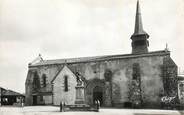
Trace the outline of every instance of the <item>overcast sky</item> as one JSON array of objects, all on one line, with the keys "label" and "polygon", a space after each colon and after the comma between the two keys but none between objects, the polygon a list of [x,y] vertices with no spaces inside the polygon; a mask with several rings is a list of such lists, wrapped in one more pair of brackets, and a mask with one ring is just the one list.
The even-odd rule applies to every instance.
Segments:
[{"label": "overcast sky", "polygon": [[[134,28],[136,4],[136,0],[0,0],[0,86],[24,93],[25,80],[27,75],[28,63],[35,59],[41,52],[43,59],[53,59],[73,57],[77,57],[114,54],[124,54],[131,53],[131,43],[130,36],[133,34]],[[163,50],[167,42],[171,52],[171,56],[181,70],[184,70],[184,27],[184,0],[140,0],[141,9],[144,29],[150,36],[149,40],[150,44],[149,51]]]}]

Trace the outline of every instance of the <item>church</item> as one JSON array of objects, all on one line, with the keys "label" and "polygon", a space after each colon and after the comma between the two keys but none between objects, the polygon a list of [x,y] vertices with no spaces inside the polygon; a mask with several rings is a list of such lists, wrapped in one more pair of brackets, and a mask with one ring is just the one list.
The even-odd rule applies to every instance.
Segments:
[{"label": "church", "polygon": [[[155,51],[150,52],[148,49],[149,45],[149,35],[144,31],[141,16],[139,1],[137,3],[135,21],[135,27],[134,32],[131,37],[132,42],[131,44],[132,50],[132,54],[127,54],[109,55],[89,57],[73,58],[63,59],[49,60],[45,60],[40,56],[34,61],[28,65],[28,71],[25,86],[26,91],[25,95],[26,95],[25,103],[27,106],[36,105],[59,105],[61,101],[68,105],[73,105],[77,103],[84,103],[92,106],[95,104],[95,100],[99,100],[102,107],[119,107],[124,108],[131,105],[138,105],[142,108],[161,108],[162,98],[165,96],[178,98],[177,73],[177,66],[174,62],[170,56],[170,52],[167,48],[163,50]],[[81,94],[78,92],[81,91]]]}]

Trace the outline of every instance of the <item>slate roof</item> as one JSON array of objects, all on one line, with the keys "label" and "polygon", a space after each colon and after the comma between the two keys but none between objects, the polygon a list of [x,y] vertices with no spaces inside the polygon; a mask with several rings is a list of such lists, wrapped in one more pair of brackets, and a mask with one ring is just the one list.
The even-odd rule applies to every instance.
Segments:
[{"label": "slate roof", "polygon": [[24,95],[14,91],[10,90],[5,90],[5,92],[1,95],[6,96],[24,96]]},{"label": "slate roof", "polygon": [[141,54],[132,54],[116,55],[109,55],[99,56],[87,57],[71,58],[62,59],[48,60],[43,60],[39,62],[34,64],[30,64],[29,67],[39,66],[46,65],[60,64],[71,63],[78,63],[85,62],[100,61],[108,60],[119,59],[133,58],[142,57],[155,56],[162,55],[166,55],[171,53],[169,51],[161,50],[162,51],[157,51]]},{"label": "slate roof", "polygon": [[4,89],[5,90],[3,87],[0,87],[0,89]]}]

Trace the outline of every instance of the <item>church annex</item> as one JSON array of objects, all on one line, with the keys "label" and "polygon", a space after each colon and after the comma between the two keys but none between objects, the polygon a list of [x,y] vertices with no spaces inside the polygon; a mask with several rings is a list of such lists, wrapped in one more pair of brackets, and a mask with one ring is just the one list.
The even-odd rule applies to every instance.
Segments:
[{"label": "church annex", "polygon": [[28,67],[29,68],[25,85],[26,91],[26,105],[59,105],[61,101],[65,102],[68,105],[72,105],[76,103],[76,87],[79,80],[83,81],[84,89],[84,103],[90,105],[94,105],[94,101],[98,99],[101,103],[101,106],[108,107],[121,107],[123,108],[129,105],[139,105],[143,108],[161,108],[161,101],[163,96],[175,97],[178,98],[178,94],[177,77],[177,66],[171,58],[170,56],[170,52],[166,49],[160,51],[148,52],[149,41],[148,40],[149,36],[143,29],[140,9],[138,0],[137,4],[135,24],[135,29],[133,34],[130,39],[132,40],[131,46],[132,48],[132,54],[116,55],[108,55],[92,57],[73,58],[67,59],[47,60],[43,60],[40,55],[38,60],[34,63],[30,63]]}]

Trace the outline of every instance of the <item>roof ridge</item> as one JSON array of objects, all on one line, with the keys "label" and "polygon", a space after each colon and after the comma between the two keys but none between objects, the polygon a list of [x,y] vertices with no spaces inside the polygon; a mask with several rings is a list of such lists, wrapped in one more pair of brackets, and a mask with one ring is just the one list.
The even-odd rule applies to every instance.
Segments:
[{"label": "roof ridge", "polygon": [[[141,54],[113,54],[111,55],[101,55],[97,56],[99,55],[95,56],[86,56],[82,57],[70,58],[66,58],[54,59],[42,60],[45,61],[50,61],[61,60],[74,59],[88,58],[102,57],[105,57],[110,56],[108,57],[113,56],[120,56],[133,55],[143,55]],[[152,51],[144,54],[156,53],[159,52],[167,52],[164,50],[161,50],[157,51]]]},{"label": "roof ridge", "polygon": [[157,55],[163,53],[161,54],[166,53],[170,53],[170,51],[160,50],[158,51],[154,51],[146,53],[138,54],[118,54],[110,55],[94,56],[84,57],[68,58],[61,59],[45,60],[43,61],[35,64],[33,65],[29,65],[29,67],[32,67],[42,65],[58,64],[69,63],[76,63],[80,62],[95,61],[106,60],[106,59],[108,60],[114,58],[114,59],[121,58],[126,58],[131,57],[129,58],[144,56]]}]

